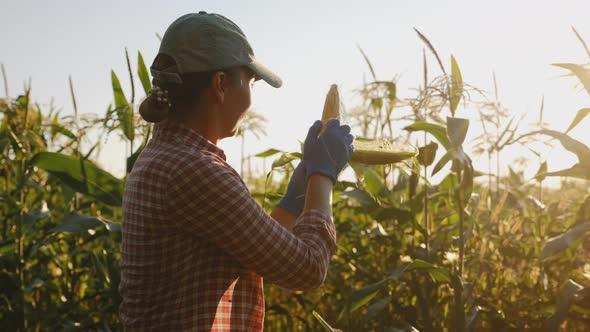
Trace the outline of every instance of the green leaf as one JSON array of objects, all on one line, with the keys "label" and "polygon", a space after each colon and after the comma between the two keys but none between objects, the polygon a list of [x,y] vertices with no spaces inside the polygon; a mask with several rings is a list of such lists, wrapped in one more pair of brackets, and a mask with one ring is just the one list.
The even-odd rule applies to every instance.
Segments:
[{"label": "green leaf", "polygon": [[590,167],[588,166],[582,165],[578,163],[571,167],[572,168],[557,171],[544,173],[545,176],[561,176],[577,178],[586,180],[590,180]]},{"label": "green leaf", "polygon": [[455,57],[451,54],[451,78],[450,101],[451,113],[454,117],[455,112],[460,101],[463,93],[463,81],[461,73]]},{"label": "green leaf", "polygon": [[109,173],[103,170],[88,160],[84,160],[84,165],[87,185],[85,186],[81,169],[80,161],[76,158],[64,154],[51,152],[40,152],[31,159],[31,164],[47,171],[54,176],[58,178],[68,186],[77,191],[94,197],[107,204],[119,206],[122,204],[122,199],[124,188],[123,182]]},{"label": "green leaf", "polygon": [[379,220],[394,219],[401,223],[411,220],[412,216],[412,212],[408,210],[394,207],[390,207],[386,208],[382,208],[377,210],[378,211],[375,215],[375,219]]},{"label": "green leaf", "polygon": [[57,123],[52,123],[47,125],[51,127],[51,132],[52,138],[57,133],[59,133],[73,140],[76,140],[77,138],[70,130],[62,126],[61,124]]},{"label": "green leaf", "polygon": [[545,179],[548,168],[547,163],[545,160],[540,166],[535,176],[535,178],[538,182],[542,182]]},{"label": "green leaf", "polygon": [[379,291],[384,287],[387,278],[376,283],[365,286],[359,289],[354,290],[350,296],[349,300],[350,302],[349,312],[353,312],[362,306],[367,303],[376,296]]},{"label": "green leaf", "polygon": [[142,56],[141,52],[138,51],[138,75],[140,79],[143,88],[146,95],[148,95],[151,88],[151,82],[150,80],[148,71],[144,62],[143,56]]},{"label": "green leaf", "polygon": [[113,70],[111,71],[112,89],[113,89],[116,111],[121,130],[122,130],[126,138],[131,141],[134,139],[135,132],[134,131],[134,116],[132,107],[129,104],[123,92],[121,85],[117,76]]},{"label": "green leaf", "polygon": [[16,247],[16,243],[14,239],[9,239],[0,243],[0,257],[4,256],[10,253],[10,254],[14,254],[15,252]]},{"label": "green leaf", "polygon": [[584,109],[580,109],[577,113],[576,116],[568,128],[565,132],[565,134],[569,133],[572,130],[589,114],[590,114],[590,108],[582,108]]},{"label": "green leaf", "polygon": [[567,63],[560,63],[551,65],[555,66],[560,67],[568,70],[572,72],[579,80],[583,85],[588,94],[590,95],[590,72],[587,68],[582,65]]},{"label": "green leaf", "polygon": [[547,240],[543,248],[541,255],[541,259],[545,259],[569,248],[590,229],[590,222],[584,222],[573,227],[562,234],[551,238]]},{"label": "green leaf", "polygon": [[431,142],[425,146],[421,147],[419,147],[419,153],[417,157],[417,159],[420,165],[425,166],[431,166],[434,161],[436,156],[436,152],[438,148],[438,144],[434,142]]},{"label": "green leaf", "polygon": [[367,309],[367,312],[360,321],[364,323],[375,318],[376,317],[388,307],[391,300],[391,298],[387,297],[386,297],[376,301],[376,302],[370,305]]},{"label": "green leaf", "polygon": [[103,264],[100,259],[95,252],[92,252],[92,260],[95,266],[99,272],[106,285],[110,284],[110,279]]},{"label": "green leaf", "polygon": [[43,212],[41,208],[39,208],[24,214],[24,222],[25,232],[27,233],[31,230],[33,226],[38,220],[51,217],[52,216],[50,211],[44,211]]},{"label": "green leaf", "polygon": [[433,176],[439,172],[448,162],[454,159],[456,154],[456,150],[454,149],[449,149],[445,154],[434,167],[431,175]]},{"label": "green leaf", "polygon": [[397,98],[397,87],[395,83],[393,82],[386,82],[384,83],[387,88],[388,92],[389,106],[387,110],[386,117],[386,119],[390,119],[391,114],[394,110]]},{"label": "green leaf", "polygon": [[466,204],[471,196],[473,189],[473,170],[472,166],[467,164],[463,168],[461,183],[455,189],[455,196],[458,203],[461,202],[462,206]]},{"label": "green leaf", "polygon": [[556,311],[546,322],[544,326],[544,332],[556,332],[560,330],[559,327],[567,317],[567,314],[572,303],[573,303],[576,294],[585,288],[570,279],[565,282],[562,286],[559,295],[557,303]]},{"label": "green leaf", "polygon": [[127,158],[126,167],[126,172],[129,173],[131,172],[136,161],[139,156],[145,147],[145,143],[144,143],[129,157]]},{"label": "green leaf", "polygon": [[76,191],[62,181],[61,184],[60,184],[64,202],[66,207],[68,207],[70,202],[75,195]]},{"label": "green leaf", "polygon": [[433,281],[447,283],[451,282],[451,277],[450,272],[446,269],[432,264],[422,260],[417,259],[409,263],[404,263],[399,266],[390,276],[390,278],[395,279],[399,279],[405,272],[415,270],[425,270],[429,274]]},{"label": "green leaf", "polygon": [[259,157],[263,158],[268,157],[281,152],[282,151],[272,148],[257,154],[256,153],[255,157]]},{"label": "green leaf", "polygon": [[341,330],[332,328],[321,316],[319,313],[314,310],[313,309],[312,313],[315,318],[319,321],[321,325],[326,331],[333,332],[342,332]]},{"label": "green leaf", "polygon": [[90,229],[94,229],[103,224],[96,217],[78,214],[79,213],[73,213],[66,216],[61,222],[61,223],[52,230],[54,232],[59,232],[78,233],[86,231]]},{"label": "green leaf", "polygon": [[451,145],[456,148],[462,145],[465,139],[469,126],[469,120],[460,118],[447,117],[447,132],[450,139]]},{"label": "green leaf", "polygon": [[359,189],[354,189],[352,190],[346,191],[341,193],[340,196],[348,197],[353,199],[357,201],[361,206],[369,208],[374,208],[378,207],[378,205],[371,195],[366,192]]},{"label": "green leaf", "polygon": [[476,305],[476,306],[472,307],[468,314],[466,318],[466,326],[465,330],[468,331],[476,331],[477,324],[479,319],[479,313],[482,309],[481,307]]},{"label": "green leaf", "polygon": [[273,161],[271,170],[272,169],[273,169],[281,167],[292,161],[297,159],[301,159],[302,155],[300,153],[294,152],[296,153],[286,153],[282,154],[279,158],[274,161]]},{"label": "green leaf", "polygon": [[563,133],[557,131],[545,129],[533,132],[526,135],[539,134],[547,135],[559,140],[563,147],[572,153],[576,154],[581,164],[588,166],[590,166],[590,148],[584,144],[578,141]]},{"label": "green leaf", "polygon": [[590,220],[590,195],[587,195],[584,200],[584,201],[580,206],[576,215],[576,223],[581,223],[587,220]]},{"label": "green leaf", "polygon": [[404,130],[412,132],[417,131],[424,131],[430,134],[435,137],[440,144],[447,150],[452,147],[451,142],[448,135],[447,136],[447,131],[445,127],[438,124],[431,123],[425,122],[416,122],[404,128]]},{"label": "green leaf", "polygon": [[106,229],[112,232],[120,232],[120,225],[111,221],[105,219],[87,215],[80,214],[73,212],[65,217],[58,226],[53,229],[52,232],[78,233],[87,231],[91,229],[94,229],[101,225],[105,225]]},{"label": "green leaf", "polygon": [[411,325],[406,322],[396,322],[396,326],[389,326],[385,328],[384,332],[420,332],[420,331]]},{"label": "green leaf", "polygon": [[366,188],[368,192],[376,197],[380,197],[387,193],[388,190],[383,180],[382,176],[378,173],[372,168],[366,168],[364,174],[364,181]]}]

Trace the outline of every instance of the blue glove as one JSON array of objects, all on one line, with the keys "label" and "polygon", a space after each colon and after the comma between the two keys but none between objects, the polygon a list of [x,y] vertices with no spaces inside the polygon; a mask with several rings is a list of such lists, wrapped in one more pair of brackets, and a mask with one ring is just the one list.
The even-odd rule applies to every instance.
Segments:
[{"label": "blue glove", "polygon": [[314,123],[310,129],[304,144],[303,160],[305,164],[307,177],[313,174],[321,174],[330,177],[335,184],[339,174],[344,168],[353,155],[353,148],[352,143],[354,138],[350,133],[351,128],[347,125],[341,125],[338,119],[332,119],[327,122],[325,131],[318,137],[322,127],[322,122],[318,120]]},{"label": "blue glove", "polygon": [[305,195],[307,184],[306,170],[303,162],[300,162],[292,174],[285,194],[277,205],[288,211],[295,216],[299,216],[302,212],[304,207],[305,199]]}]

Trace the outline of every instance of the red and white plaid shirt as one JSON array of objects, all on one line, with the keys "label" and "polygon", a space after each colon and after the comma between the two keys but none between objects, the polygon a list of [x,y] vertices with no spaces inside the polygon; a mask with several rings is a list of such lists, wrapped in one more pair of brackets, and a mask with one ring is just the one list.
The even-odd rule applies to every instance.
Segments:
[{"label": "red and white plaid shirt", "polygon": [[126,183],[123,202],[121,280],[119,290],[123,299],[119,310],[123,326],[128,331],[262,331],[264,315],[264,299],[262,277],[282,287],[292,289],[314,289],[319,287],[326,277],[330,258],[336,251],[335,228],[331,217],[317,210],[304,211],[290,231],[271,218],[253,199],[244,183],[236,172],[226,161],[223,151],[191,129],[179,124],[164,122],[155,125],[153,136],[135,163]]}]

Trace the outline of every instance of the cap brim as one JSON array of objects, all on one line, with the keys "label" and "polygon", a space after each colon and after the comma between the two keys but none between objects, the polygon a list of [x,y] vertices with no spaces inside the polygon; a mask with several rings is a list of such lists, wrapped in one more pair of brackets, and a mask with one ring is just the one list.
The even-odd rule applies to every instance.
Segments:
[{"label": "cap brim", "polygon": [[268,68],[260,63],[255,61],[255,62],[248,64],[247,67],[254,71],[257,76],[262,79],[266,82],[273,87],[278,88],[282,86],[282,79]]}]

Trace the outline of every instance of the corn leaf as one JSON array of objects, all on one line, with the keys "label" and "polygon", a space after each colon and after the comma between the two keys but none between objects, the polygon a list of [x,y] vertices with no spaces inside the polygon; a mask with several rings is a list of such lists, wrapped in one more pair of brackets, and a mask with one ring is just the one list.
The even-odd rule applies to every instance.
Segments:
[{"label": "corn leaf", "polygon": [[131,172],[136,161],[139,156],[145,147],[145,143],[144,143],[130,156],[127,158],[126,165],[126,172],[129,173]]},{"label": "corn leaf", "polygon": [[547,162],[545,160],[540,166],[535,176],[535,178],[538,182],[542,182],[545,178],[548,170]]},{"label": "corn leaf", "polygon": [[342,196],[350,198],[356,201],[362,206],[367,208],[372,209],[378,208],[378,204],[369,193],[359,189],[351,189],[353,190],[345,191],[339,194]]},{"label": "corn leaf", "polygon": [[447,117],[447,132],[450,139],[451,145],[455,148],[460,147],[464,141],[469,127],[469,120],[460,118]]},{"label": "corn leaf", "polygon": [[557,302],[556,312],[547,320],[544,326],[544,332],[556,332],[560,330],[560,326],[566,318],[568,312],[571,305],[574,301],[576,294],[584,290],[584,287],[571,280],[568,280],[562,285]]},{"label": "corn leaf", "polygon": [[133,140],[135,135],[133,118],[134,119],[133,109],[130,106],[124,94],[119,80],[117,76],[113,70],[111,72],[112,87],[114,95],[116,110],[117,115],[121,130],[127,139],[131,141]]},{"label": "corn leaf", "polygon": [[272,148],[270,149],[269,149],[260,153],[256,154],[255,157],[259,157],[263,158],[268,157],[281,152],[282,151]]},{"label": "corn leaf", "polygon": [[412,212],[408,210],[394,207],[390,207],[386,208],[382,208],[377,210],[379,211],[375,213],[375,220],[383,220],[394,219],[398,221],[399,223],[403,223],[412,219]]},{"label": "corn leaf", "polygon": [[586,220],[590,220],[590,195],[587,195],[584,200],[584,201],[580,206],[577,213],[576,218],[576,223],[581,223]]},{"label": "corn leaf", "polygon": [[386,118],[388,121],[395,107],[397,99],[397,88],[396,83],[392,82],[386,82],[384,84],[386,85],[388,92],[389,106],[387,109]]},{"label": "corn leaf", "polygon": [[431,142],[425,146],[421,147],[419,147],[419,153],[417,157],[417,159],[420,165],[425,166],[431,166],[434,161],[436,156],[436,152],[438,148],[438,144],[434,142]]},{"label": "corn leaf", "polygon": [[277,159],[272,163],[272,169],[278,168],[283,166],[292,161],[297,159],[301,159],[301,154],[299,153],[284,153]]},{"label": "corn leaf", "polygon": [[447,133],[447,129],[443,126],[437,124],[425,122],[416,122],[404,128],[404,130],[412,132],[419,131],[424,131],[430,134],[435,137],[440,144],[447,150],[451,148],[452,146],[451,142]]},{"label": "corn leaf", "polygon": [[568,128],[565,132],[565,134],[569,133],[572,130],[589,114],[590,114],[590,108],[582,108],[584,109],[580,109],[577,113],[576,116]]},{"label": "corn leaf", "polygon": [[577,178],[586,180],[590,180],[590,166],[582,165],[578,163],[570,168],[557,171],[549,172],[540,175],[543,176],[561,176]]},{"label": "corn leaf", "polygon": [[379,291],[384,287],[387,278],[376,283],[365,286],[352,292],[350,299],[350,303],[349,312],[353,312],[362,306],[367,303],[376,296]]},{"label": "corn leaf", "polygon": [[378,316],[384,310],[388,307],[391,300],[389,297],[385,297],[378,300],[372,304],[367,308],[367,312],[364,317],[360,320],[363,324]]},{"label": "corn leaf", "polygon": [[364,181],[367,191],[374,196],[377,197],[383,196],[387,192],[387,188],[385,184],[381,175],[377,173],[373,168],[367,168],[364,173]]},{"label": "corn leaf", "polygon": [[428,262],[421,260],[417,259],[413,261],[401,264],[396,270],[394,270],[390,276],[390,278],[395,279],[399,279],[405,272],[415,270],[425,270],[429,274],[433,281],[438,282],[448,283],[451,281],[451,277],[450,272],[446,269],[432,264]]},{"label": "corn leaf", "polygon": [[327,331],[332,332],[341,332],[341,330],[332,328],[323,318],[319,313],[314,310],[313,309],[312,313],[315,318],[319,321],[321,326]]},{"label": "corn leaf", "polygon": [[567,63],[560,63],[552,65],[555,66],[566,69],[570,71],[575,75],[585,88],[586,92],[590,95],[590,70],[582,65]]},{"label": "corn leaf", "polygon": [[559,140],[563,147],[572,153],[576,154],[581,164],[587,167],[590,167],[590,148],[584,144],[578,141],[563,133],[557,131],[545,129],[533,132],[526,135],[538,134],[542,134],[547,135]]},{"label": "corn leaf", "polygon": [[103,170],[90,161],[84,159],[84,166],[86,174],[86,187],[84,184],[80,161],[77,158],[59,153],[49,152],[40,152],[31,159],[31,164],[45,170],[54,176],[58,178],[65,184],[76,191],[92,196],[107,204],[119,206],[122,204],[123,189],[124,185],[122,181],[109,173]]},{"label": "corn leaf", "polygon": [[143,88],[146,95],[148,95],[149,91],[151,88],[151,82],[150,80],[148,71],[144,62],[143,56],[142,56],[141,52],[138,51],[138,75],[140,79]]},{"label": "corn leaf", "polygon": [[108,230],[111,231],[120,232],[120,225],[113,222],[105,219],[73,212],[65,217],[58,226],[57,226],[51,231],[55,232],[78,233],[97,228],[101,225],[105,225]]},{"label": "corn leaf", "polygon": [[439,172],[448,162],[454,159],[456,154],[456,150],[454,149],[449,149],[445,154],[434,167],[431,175],[433,176]]},{"label": "corn leaf", "polygon": [[454,56],[451,56],[451,78],[450,97],[450,101],[451,113],[453,117],[458,106],[462,96],[463,92],[463,81],[461,73],[458,65],[456,60]]},{"label": "corn leaf", "polygon": [[579,239],[590,229],[590,222],[585,222],[573,227],[562,234],[551,238],[547,240],[543,248],[541,255],[541,259],[545,259],[565,250],[569,248]]},{"label": "corn leaf", "polygon": [[473,191],[473,169],[471,164],[464,164],[463,169],[461,182],[455,189],[455,197],[458,203],[458,206],[464,206],[468,201]]}]

